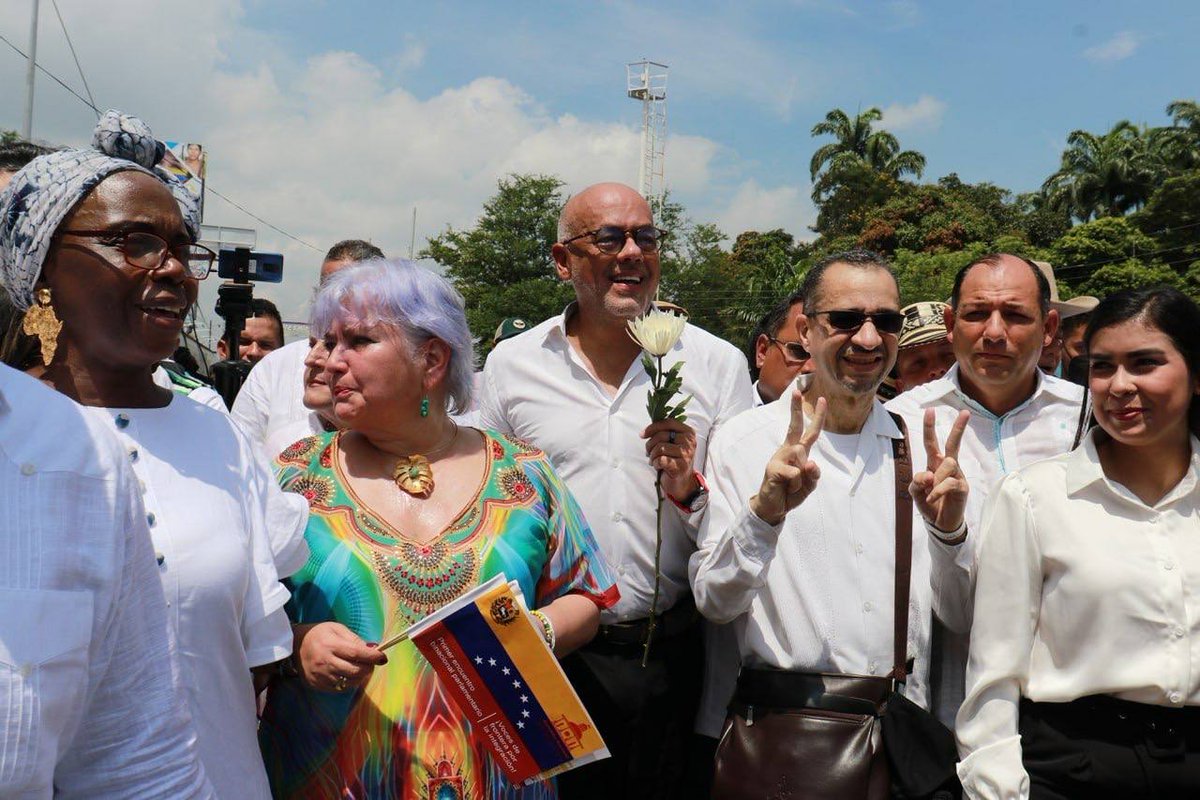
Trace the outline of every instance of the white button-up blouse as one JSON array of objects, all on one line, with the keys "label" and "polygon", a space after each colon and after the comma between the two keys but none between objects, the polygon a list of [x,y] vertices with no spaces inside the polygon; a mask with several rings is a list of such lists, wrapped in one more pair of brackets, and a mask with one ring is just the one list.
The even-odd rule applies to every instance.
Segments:
[{"label": "white button-up blouse", "polygon": [[1192,465],[1183,479],[1154,506],[1148,506],[1126,488],[1104,476],[1092,431],[1078,449],[1010,474],[992,494],[984,514],[967,679],[967,695],[956,724],[962,761],[958,771],[970,798],[1027,798],[1029,791],[1018,736],[1018,704],[1021,697],[1044,702],[1068,702],[1088,695],[1107,694],[1125,700],[1164,706],[1200,705],[1200,496],[1196,493],[1200,466],[1200,441],[1192,437]]}]

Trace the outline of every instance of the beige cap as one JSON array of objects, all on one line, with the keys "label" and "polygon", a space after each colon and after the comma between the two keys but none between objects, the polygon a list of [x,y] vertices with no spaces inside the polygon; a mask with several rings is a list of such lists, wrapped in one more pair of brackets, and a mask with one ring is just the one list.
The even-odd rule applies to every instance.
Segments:
[{"label": "beige cap", "polygon": [[1089,313],[1099,304],[1099,300],[1095,297],[1084,295],[1064,301],[1060,300],[1053,268],[1050,263],[1042,261],[1032,261],[1049,281],[1050,291],[1050,306],[1059,312],[1060,319],[1064,319],[1081,314]]},{"label": "beige cap", "polygon": [[949,305],[936,301],[922,301],[905,306],[901,311],[905,318],[898,342],[898,348],[915,347],[944,339],[948,336],[944,321],[944,314]]}]

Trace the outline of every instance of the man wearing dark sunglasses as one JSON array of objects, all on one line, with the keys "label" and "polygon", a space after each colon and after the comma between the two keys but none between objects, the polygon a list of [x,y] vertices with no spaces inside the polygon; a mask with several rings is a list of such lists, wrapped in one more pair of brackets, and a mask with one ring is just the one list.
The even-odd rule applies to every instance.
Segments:
[{"label": "man wearing dark sunglasses", "polygon": [[[806,306],[798,337],[815,367],[786,398],[743,413],[718,431],[709,452],[712,498],[689,569],[698,609],[713,622],[734,625],[742,664],[717,756],[712,798],[776,797],[781,785],[801,787],[804,798],[890,798],[878,730],[868,712],[855,724],[872,745],[857,750],[829,724],[828,710],[876,706],[891,692],[891,678],[905,682],[904,694],[920,706],[927,702],[931,613],[940,613],[938,581],[950,569],[966,532],[961,523],[968,488],[954,464],[961,427],[935,442],[927,430],[928,464],[938,472],[917,473],[909,483],[903,469],[905,434],[876,397],[876,390],[895,361],[901,325],[898,285],[886,261],[875,253],[852,251],[829,257],[808,270],[802,290]],[[910,581],[910,595],[898,605],[908,612],[905,635],[894,624],[896,578],[907,573],[896,543],[906,519],[911,528]]]},{"label": "man wearing dark sunglasses", "polygon": [[761,318],[751,343],[752,375],[755,379],[755,405],[772,402],[780,397],[798,374],[802,372],[809,361],[808,354],[799,341],[798,325],[803,312],[802,295],[797,291],[779,303]]},{"label": "man wearing dark sunglasses", "polygon": [[[689,593],[687,567],[707,490],[700,474],[712,430],[750,405],[751,392],[745,358],[731,345],[689,324],[664,359],[664,369],[683,361],[681,396],[691,395],[686,420],[650,424],[645,406],[649,379],[641,365],[641,350],[628,334],[627,323],[647,311],[658,290],[663,232],[655,226],[649,203],[629,186],[606,182],[585,189],[565,203],[552,253],[558,278],[572,283],[576,300],[562,313],[495,347],[485,365],[480,402],[481,426],[512,434],[545,451],[579,503],[607,560],[617,573],[620,601],[602,612],[598,636],[562,663],[608,746],[613,757],[559,776],[562,800],[621,797],[690,799],[684,761],[698,704],[703,661],[698,618]],[[653,638],[646,667],[641,664],[655,589],[657,477],[667,498],[662,517],[662,548],[656,559],[662,576]]]}]

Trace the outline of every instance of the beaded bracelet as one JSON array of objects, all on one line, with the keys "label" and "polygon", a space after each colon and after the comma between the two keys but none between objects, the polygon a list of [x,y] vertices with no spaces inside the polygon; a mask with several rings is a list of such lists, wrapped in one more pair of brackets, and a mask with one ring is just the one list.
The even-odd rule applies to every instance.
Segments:
[{"label": "beaded bracelet", "polygon": [[542,626],[544,639],[552,651],[556,643],[556,635],[552,624],[549,618],[542,612],[534,609],[531,613],[539,620]]}]

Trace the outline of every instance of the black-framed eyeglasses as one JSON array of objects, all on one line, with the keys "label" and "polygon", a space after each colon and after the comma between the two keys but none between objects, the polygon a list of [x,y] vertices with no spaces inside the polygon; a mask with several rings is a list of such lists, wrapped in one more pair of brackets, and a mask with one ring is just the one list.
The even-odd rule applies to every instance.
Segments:
[{"label": "black-framed eyeglasses", "polygon": [[180,261],[189,277],[200,280],[207,277],[217,256],[215,252],[201,244],[187,243],[172,245],[156,234],[139,231],[81,230],[61,230],[59,234],[110,239],[122,253],[126,262],[131,266],[150,271],[158,269],[164,265],[169,253]]},{"label": "black-framed eyeglasses", "polygon": [[899,334],[903,327],[905,317],[898,311],[883,311],[869,313],[857,310],[826,310],[812,313],[807,316],[826,316],[831,326],[838,331],[847,332],[857,331],[869,318],[878,332],[888,334]]},{"label": "black-framed eyeglasses", "polygon": [[658,251],[662,239],[667,236],[667,232],[652,225],[649,225],[634,229],[624,229],[619,226],[604,226],[585,232],[564,240],[560,244],[566,245],[582,238],[590,237],[597,249],[606,254],[613,255],[618,253],[624,248],[626,240],[631,237],[642,252],[653,253]]},{"label": "black-framed eyeglasses", "polygon": [[800,342],[796,341],[785,341],[769,335],[767,337],[771,344],[779,345],[786,361],[790,363],[801,363],[809,359],[810,355]]}]

